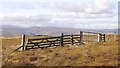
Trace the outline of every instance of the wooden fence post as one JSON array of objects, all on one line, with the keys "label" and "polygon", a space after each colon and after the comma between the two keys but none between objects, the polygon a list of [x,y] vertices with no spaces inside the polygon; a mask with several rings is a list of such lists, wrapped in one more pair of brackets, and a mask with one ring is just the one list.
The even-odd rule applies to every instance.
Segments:
[{"label": "wooden fence post", "polygon": [[73,35],[72,33],[71,35],[71,44],[73,45],[74,44]]},{"label": "wooden fence post", "polygon": [[64,41],[63,37],[64,37],[62,32],[60,40],[60,46],[64,46],[64,42],[63,39]]},{"label": "wooden fence post", "polygon": [[98,34],[98,42],[100,42],[100,34]]},{"label": "wooden fence post", "polygon": [[84,32],[80,31],[80,42],[79,40],[80,44],[83,42],[83,33]]},{"label": "wooden fence post", "polygon": [[24,52],[25,48],[25,35],[22,35],[22,49]]}]

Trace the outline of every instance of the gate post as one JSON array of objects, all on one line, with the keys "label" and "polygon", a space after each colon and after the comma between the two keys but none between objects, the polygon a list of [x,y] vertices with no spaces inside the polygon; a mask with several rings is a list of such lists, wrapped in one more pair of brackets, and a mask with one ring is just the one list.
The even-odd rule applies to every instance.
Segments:
[{"label": "gate post", "polygon": [[80,45],[82,43],[83,39],[83,33],[84,32],[80,31]]},{"label": "gate post", "polygon": [[64,37],[62,32],[60,39],[60,46],[64,46],[64,44],[63,37]]},{"label": "gate post", "polygon": [[22,35],[22,49],[24,52],[25,48],[25,35]]},{"label": "gate post", "polygon": [[98,34],[98,42],[100,42],[100,34]]},{"label": "gate post", "polygon": [[71,44],[73,45],[74,44],[73,35],[72,33],[71,35]]},{"label": "gate post", "polygon": [[100,34],[99,39],[101,43],[102,41],[102,34],[100,32],[99,36]]}]

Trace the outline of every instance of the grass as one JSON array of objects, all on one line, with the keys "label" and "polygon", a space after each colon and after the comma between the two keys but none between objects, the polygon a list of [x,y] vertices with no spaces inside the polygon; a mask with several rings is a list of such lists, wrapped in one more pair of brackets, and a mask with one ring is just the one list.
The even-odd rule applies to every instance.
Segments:
[{"label": "grass", "polygon": [[2,46],[3,54],[2,52],[3,58],[2,57],[3,63],[3,67],[7,67],[9,68],[11,66],[118,66],[118,43],[120,40],[117,39],[119,38],[112,39],[115,37],[113,36],[119,37],[115,35],[107,35],[107,41],[102,43],[96,43],[81,45],[66,45],[63,47],[50,48],[44,49],[37,49],[25,51],[19,52],[21,51],[12,52],[15,48],[21,44],[21,38],[15,38],[9,39],[3,38],[2,41]]}]

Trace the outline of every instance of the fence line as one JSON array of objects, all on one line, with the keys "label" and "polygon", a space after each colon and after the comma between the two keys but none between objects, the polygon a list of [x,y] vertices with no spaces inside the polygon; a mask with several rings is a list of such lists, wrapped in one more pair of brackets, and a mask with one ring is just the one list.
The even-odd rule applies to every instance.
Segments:
[{"label": "fence line", "polygon": [[[83,40],[84,36],[83,38],[83,33],[89,33],[94,34],[98,34],[98,37],[97,42],[105,42],[105,34],[92,32],[88,32],[80,31],[80,33],[78,34],[67,34],[67,35],[63,33],[62,32],[61,36],[52,37],[42,38],[29,39],[28,38],[26,43],[25,41],[25,35],[22,35],[22,45],[23,46],[19,47],[19,50],[21,47],[23,51],[31,49],[41,48],[45,48],[55,46],[64,46],[66,44],[72,44],[70,45],[79,44],[85,44],[83,43],[84,41]],[[18,48],[16,49],[18,50]]]}]

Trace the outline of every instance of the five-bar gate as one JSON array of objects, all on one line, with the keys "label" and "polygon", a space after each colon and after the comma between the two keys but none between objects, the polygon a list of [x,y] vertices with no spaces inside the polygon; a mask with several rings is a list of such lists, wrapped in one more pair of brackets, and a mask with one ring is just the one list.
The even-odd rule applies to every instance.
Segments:
[{"label": "five-bar gate", "polygon": [[[87,40],[89,39],[87,37],[93,37],[93,39],[98,40],[95,42],[105,42],[105,34],[101,33],[89,32],[80,31],[80,33],[78,34],[66,34],[62,33],[60,36],[52,37],[37,38],[28,39],[30,38],[28,38],[26,42],[25,39],[25,35],[22,36],[22,46],[15,50],[21,49],[19,48],[22,48],[22,50],[26,50],[40,48],[44,48],[56,46],[59,46],[70,45],[68,44],[72,45],[76,44],[80,45],[81,44],[86,44],[84,43],[88,42]],[[90,38],[91,39],[88,41],[94,41]],[[96,38],[94,36],[95,34]]]}]

